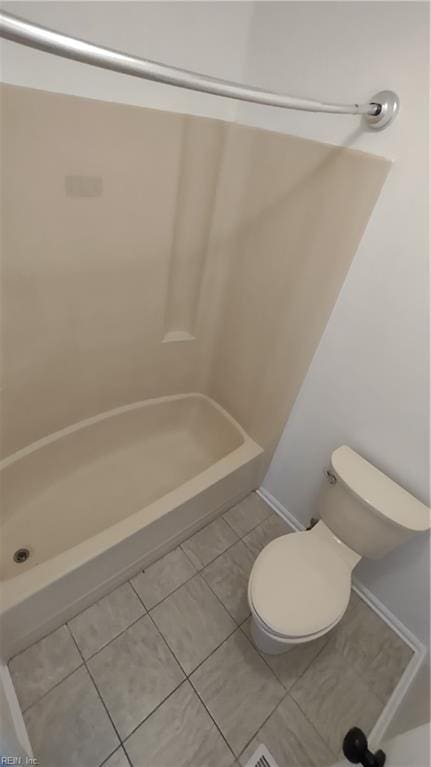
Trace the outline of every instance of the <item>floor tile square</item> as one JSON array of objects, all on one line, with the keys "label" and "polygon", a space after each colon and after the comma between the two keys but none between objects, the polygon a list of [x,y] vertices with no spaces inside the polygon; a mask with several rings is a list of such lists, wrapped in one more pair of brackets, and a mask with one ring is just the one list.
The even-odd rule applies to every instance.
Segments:
[{"label": "floor tile square", "polygon": [[104,762],[102,767],[130,767],[130,764],[123,748],[118,748],[111,756],[106,762]]},{"label": "floor tile square", "polygon": [[242,537],[273,513],[271,509],[263,500],[260,496],[253,492],[240,502],[227,511],[223,516],[224,520],[235,530],[239,537]]},{"label": "floor tile square", "polygon": [[187,540],[181,545],[183,550],[196,567],[200,569],[208,564],[238,540],[238,537],[232,529],[222,518],[218,518]]},{"label": "floor tile square", "polygon": [[413,650],[361,599],[352,591],[351,601],[344,617],[331,634],[331,639],[337,648],[355,669],[382,702],[386,703],[413,655]]},{"label": "floor tile square", "polygon": [[413,650],[409,647],[393,632],[386,626],[388,634],[382,645],[381,649],[377,655],[367,668],[366,674],[364,674],[363,679],[372,690],[382,703],[386,705],[391,695],[394,690],[413,655]]},{"label": "floor tile square", "polygon": [[84,658],[87,659],[98,651],[144,614],[145,610],[129,583],[125,583],[96,603],[85,610],[69,622],[69,627]]},{"label": "floor tile square", "polygon": [[23,710],[38,700],[48,691],[82,664],[82,660],[67,626],[63,625],[58,629],[13,658],[9,664],[9,669],[20,705]]},{"label": "floor tile square", "polygon": [[138,725],[184,680],[184,674],[148,615],[142,618],[89,660],[88,667],[92,676],[122,739],[126,737]]},{"label": "floor tile square", "polygon": [[292,533],[292,530],[282,518],[273,512],[270,517],[256,527],[243,538],[244,542],[256,558],[266,545],[274,539],[280,536]]},{"label": "floor tile square", "polygon": [[[271,668],[287,691],[289,690],[298,678],[302,675],[318,654],[328,642],[328,634],[313,641],[302,643],[295,647],[291,648],[288,652],[278,655],[269,655],[259,652],[265,661]],[[241,628],[253,644],[250,628],[250,619],[242,624]]]},{"label": "floor tile square", "polygon": [[225,642],[191,675],[190,680],[237,757],[286,693],[282,686],[239,628],[229,639]]},{"label": "floor tile square", "polygon": [[234,761],[234,757],[190,684],[186,681],[136,730],[124,744],[134,767],[230,767]]},{"label": "floor tile square", "polygon": [[330,767],[336,760],[336,755],[332,753],[325,743],[294,701],[287,695],[240,756],[240,764],[244,766],[257,748],[259,744],[265,745],[280,767]]},{"label": "floor tile square", "polygon": [[239,623],[243,621],[250,614],[247,597],[248,580],[254,561],[254,557],[242,541],[239,541],[205,568],[202,572],[204,578],[234,619]]},{"label": "floor tile square", "polygon": [[197,575],[173,593],[151,611],[151,616],[187,675],[214,650],[235,628],[235,623],[206,583],[200,575]]},{"label": "floor tile square", "polygon": [[98,767],[120,743],[86,668],[81,667],[47,694],[44,698],[30,707],[24,714],[25,722],[34,753],[42,767]]},{"label": "floor tile square", "polygon": [[382,704],[342,654],[338,652],[333,643],[329,642],[290,690],[290,694],[298,704],[308,719],[312,723],[328,746],[335,754],[340,752],[345,734],[353,726],[359,726],[367,735],[374,725],[383,708]]},{"label": "floor tile square", "polygon": [[130,580],[131,584],[142,600],[148,611],[168,596],[176,589],[195,575],[197,571],[196,568],[180,547],[178,547],[167,554],[145,570]]},{"label": "floor tile square", "polygon": [[190,560],[182,550],[178,547],[164,556],[135,577],[131,579],[131,583],[148,610],[155,606],[173,591],[187,581],[196,573],[196,569]]}]

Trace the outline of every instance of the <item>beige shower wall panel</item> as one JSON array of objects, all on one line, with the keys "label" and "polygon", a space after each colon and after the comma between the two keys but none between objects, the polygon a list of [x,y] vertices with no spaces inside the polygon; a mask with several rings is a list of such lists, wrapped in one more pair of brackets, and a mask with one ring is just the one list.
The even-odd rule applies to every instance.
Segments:
[{"label": "beige shower wall panel", "polygon": [[193,117],[185,117],[184,121],[180,171],[178,184],[177,205],[171,253],[165,323],[165,342],[182,335],[186,341],[195,336],[198,328],[197,315],[208,250],[209,239],[212,226],[221,162],[225,124],[214,120],[199,120]]},{"label": "beige shower wall panel", "polygon": [[[252,437],[264,447],[269,460],[300,387],[391,164],[381,158],[283,135],[238,127],[235,136],[236,146],[231,156],[247,170],[237,217],[237,225],[230,244],[231,260],[209,379],[209,392],[239,421]],[[235,172],[235,161],[230,168]]]},{"label": "beige shower wall panel", "polygon": [[[270,455],[280,435],[389,168],[387,161],[360,153],[234,124],[4,85],[2,117],[3,195],[3,450],[5,455],[71,423],[130,402],[188,391],[204,391],[220,402]],[[163,342],[181,336],[190,340]]]},{"label": "beige shower wall panel", "polygon": [[[197,389],[198,369],[207,350],[201,340],[187,344],[162,344],[178,204],[179,176],[181,172],[185,116],[9,86],[2,86],[3,277],[3,451],[5,455],[71,423],[128,402]],[[202,120],[201,132],[215,132],[212,120]],[[188,247],[194,246],[193,230],[189,227]]]}]

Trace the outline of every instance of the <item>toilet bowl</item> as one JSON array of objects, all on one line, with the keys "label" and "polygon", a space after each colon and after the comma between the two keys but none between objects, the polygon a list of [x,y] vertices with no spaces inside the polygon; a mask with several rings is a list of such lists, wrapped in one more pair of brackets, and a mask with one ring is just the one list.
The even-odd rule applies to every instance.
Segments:
[{"label": "toilet bowl", "polygon": [[344,446],[332,452],[330,482],[323,487],[319,497],[320,520],[311,530],[284,535],[270,542],[259,554],[252,568],[248,585],[248,600],[251,613],[251,636],[258,649],[267,654],[281,654],[298,645],[315,640],[332,630],[343,617],[350,599],[352,571],[363,556],[379,558],[416,533],[430,528],[430,512],[427,507],[348,447]]},{"label": "toilet bowl", "polygon": [[352,569],[361,558],[334,538],[323,522],[319,522],[311,531],[285,535],[274,540],[264,548],[255,561],[250,575],[248,587],[248,599],[252,617],[251,630],[253,641],[264,653],[275,654],[285,652],[298,644],[312,641],[330,631],[342,618],[350,600]]}]

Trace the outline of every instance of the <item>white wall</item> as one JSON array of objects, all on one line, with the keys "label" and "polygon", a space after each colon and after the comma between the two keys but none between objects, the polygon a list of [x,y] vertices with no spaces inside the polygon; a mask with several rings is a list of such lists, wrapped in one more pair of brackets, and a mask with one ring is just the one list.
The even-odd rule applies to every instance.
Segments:
[{"label": "white wall", "polygon": [[[251,107],[242,108],[242,119],[310,138],[353,146],[392,158],[394,163],[292,412],[263,485],[297,518],[306,523],[312,513],[322,475],[333,448],[346,442],[427,503],[429,487],[428,297],[427,292],[428,23],[426,3],[395,2],[257,3],[252,24],[246,78],[261,85],[310,97],[343,101],[367,100],[378,89],[391,88],[399,93],[402,107],[397,123],[381,133],[359,131],[357,118],[255,110]],[[380,562],[361,562],[357,577],[423,642],[429,643],[429,539],[426,535],[411,541]]]},{"label": "white wall", "polygon": [[[144,82],[56,58],[9,43],[2,44],[2,80],[21,85],[241,121],[326,142],[347,145],[393,158],[393,167],[301,391],[264,484],[297,518],[306,521],[311,514],[321,475],[333,447],[346,441],[425,501],[429,483],[428,471],[427,292],[427,170],[428,92],[427,3],[402,2],[259,2],[191,2],[129,3],[117,2],[55,3],[21,2],[4,4],[5,10],[102,44],[217,76],[246,81],[304,96],[339,101],[367,100],[378,89],[393,88],[402,96],[400,119],[389,129],[380,133],[365,131],[357,117],[317,115],[252,106]],[[429,557],[428,541],[423,537],[408,544],[380,563],[362,563],[359,572],[362,582],[423,641],[427,641]]]}]

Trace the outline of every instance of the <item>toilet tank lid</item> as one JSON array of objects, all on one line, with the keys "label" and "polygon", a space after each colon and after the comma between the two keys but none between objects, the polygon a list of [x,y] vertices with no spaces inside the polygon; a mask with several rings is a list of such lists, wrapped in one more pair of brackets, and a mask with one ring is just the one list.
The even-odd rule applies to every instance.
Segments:
[{"label": "toilet tank lid", "polygon": [[430,509],[424,504],[349,447],[344,445],[332,452],[331,465],[336,475],[361,501],[399,526],[414,531],[425,531],[431,527],[431,518]]}]

